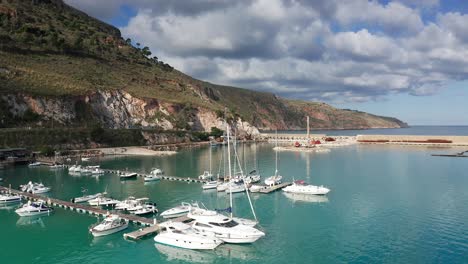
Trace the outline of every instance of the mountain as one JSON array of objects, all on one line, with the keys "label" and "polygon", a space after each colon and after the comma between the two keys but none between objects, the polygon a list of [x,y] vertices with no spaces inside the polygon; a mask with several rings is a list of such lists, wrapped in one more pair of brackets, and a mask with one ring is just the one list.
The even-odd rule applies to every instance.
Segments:
[{"label": "mountain", "polygon": [[324,103],[299,101],[280,98],[273,94],[213,84],[195,79],[175,69],[152,55],[149,49],[122,37],[118,29],[65,4],[62,0],[0,0],[0,127],[41,126],[83,127],[96,124],[108,128],[122,128],[151,127],[163,130],[179,130],[208,131],[213,127],[222,127],[222,118],[226,112],[227,119],[243,132],[250,134],[260,130],[283,129],[305,129],[305,116],[310,116],[312,129],[337,128],[341,129],[392,128],[407,126],[404,122],[394,118],[378,116],[356,111],[336,109]]}]

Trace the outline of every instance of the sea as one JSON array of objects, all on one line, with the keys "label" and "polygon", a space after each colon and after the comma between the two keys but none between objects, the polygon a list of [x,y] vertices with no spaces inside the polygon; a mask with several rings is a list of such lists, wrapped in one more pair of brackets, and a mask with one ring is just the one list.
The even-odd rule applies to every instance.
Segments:
[{"label": "sea", "polygon": [[[87,230],[100,220],[94,216],[57,208],[53,214],[37,218],[18,217],[13,207],[0,207],[0,263],[113,263],[374,263],[468,263],[468,159],[430,156],[435,153],[458,153],[461,148],[437,148],[372,145],[353,145],[335,148],[326,153],[279,152],[278,169],[285,181],[301,180],[330,188],[331,192],[325,196],[288,195],[281,191],[268,194],[252,194],[251,198],[259,221],[259,228],[266,233],[265,237],[252,244],[241,245],[225,244],[214,250],[204,251],[189,250],[155,244],[152,236],[135,242],[123,239],[123,233],[141,228],[133,225],[126,231],[95,239]],[[162,180],[147,184],[141,178],[131,181],[121,181],[116,174],[106,174],[98,177],[88,176],[74,176],[63,170],[53,171],[46,167],[34,168],[20,166],[0,170],[3,185],[15,188],[29,181],[41,182],[53,189],[47,196],[67,200],[81,195],[82,187],[93,193],[107,191],[112,198],[123,199],[129,196],[146,197],[157,203],[160,212],[184,202],[196,201],[211,209],[222,209],[229,206],[229,196],[215,191],[203,191],[200,184]],[[212,170],[214,175],[223,170],[222,154],[224,148],[207,146],[180,150],[176,155],[156,157],[109,157],[93,159],[86,164],[99,164],[103,168],[147,172],[156,167],[164,169],[166,175],[195,178],[209,168],[209,157],[212,156]],[[264,178],[275,173],[275,156],[272,143],[247,143],[238,145],[239,160],[246,171],[257,169]],[[351,135],[368,133],[385,134],[399,134],[468,135],[468,127],[419,127],[406,129],[343,131],[327,131],[326,134]],[[246,194],[234,194],[234,215],[253,219]],[[156,215],[158,222],[162,218]]]}]

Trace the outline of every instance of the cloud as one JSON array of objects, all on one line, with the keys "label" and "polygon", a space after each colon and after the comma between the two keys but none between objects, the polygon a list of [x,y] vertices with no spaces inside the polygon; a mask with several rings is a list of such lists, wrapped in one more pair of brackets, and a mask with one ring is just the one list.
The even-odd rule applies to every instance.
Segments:
[{"label": "cloud", "polygon": [[324,100],[329,102],[383,100],[388,95],[402,93],[418,96],[436,95],[450,81],[468,79],[468,34],[464,26],[468,24],[468,15],[454,12],[448,13],[437,12],[433,19],[423,20],[420,13],[425,8],[437,8],[441,3],[436,0],[406,0],[381,2],[374,0],[323,1],[319,0],[252,0],[230,1],[226,0],[172,1],[128,0],[100,1],[92,5],[90,0],[66,0],[71,4],[85,8],[92,8],[94,13],[102,13],[101,17],[107,16],[125,4],[132,6],[137,12],[121,30],[123,35],[146,45],[161,59],[192,76],[216,83],[272,92],[285,97],[309,100]]}]

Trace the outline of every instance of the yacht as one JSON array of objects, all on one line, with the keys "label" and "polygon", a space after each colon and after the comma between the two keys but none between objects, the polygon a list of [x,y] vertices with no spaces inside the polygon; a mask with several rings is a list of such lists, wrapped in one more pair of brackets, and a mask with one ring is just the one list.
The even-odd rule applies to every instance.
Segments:
[{"label": "yacht", "polygon": [[243,192],[245,191],[245,187],[244,184],[241,184],[231,183],[229,187],[226,190],[227,193],[238,193]]},{"label": "yacht", "polygon": [[89,204],[92,206],[114,206],[118,203],[120,202],[120,201],[110,198],[102,196],[100,196],[94,199],[88,200],[88,204]]},{"label": "yacht", "polygon": [[316,195],[325,195],[331,191],[327,188],[322,186],[318,186],[306,184],[303,180],[298,180],[300,181],[294,181],[293,184],[284,188],[283,189],[284,192],[295,193],[305,194]]},{"label": "yacht", "polygon": [[184,202],[182,202],[181,205],[174,207],[170,209],[166,210],[160,214],[163,218],[174,218],[186,215],[190,210],[190,208],[195,206],[198,207],[198,205],[196,204],[191,204]]},{"label": "yacht", "polygon": [[120,175],[120,179],[124,180],[127,179],[133,179],[137,177],[137,173],[133,172],[134,173],[128,173],[122,174]]},{"label": "yacht", "polygon": [[99,168],[94,168],[92,169],[91,170],[91,174],[94,175],[103,175],[105,173],[104,170],[103,170]]},{"label": "yacht", "polygon": [[5,204],[12,203],[21,202],[22,199],[20,195],[11,193],[12,192],[7,192],[9,193],[0,194],[0,204]]},{"label": "yacht", "polygon": [[69,172],[73,173],[77,173],[81,172],[82,166],[80,165],[74,165],[69,168]]},{"label": "yacht", "polygon": [[210,181],[208,182],[207,182],[202,185],[202,189],[205,190],[212,189],[216,189],[218,185],[218,181]]},{"label": "yacht", "polygon": [[28,203],[23,205],[22,207],[14,211],[19,215],[22,216],[33,216],[40,215],[49,214],[53,212],[53,208],[46,206],[43,201],[37,202],[32,202],[28,201]]},{"label": "yacht", "polygon": [[230,218],[215,211],[198,208],[192,208],[186,216],[194,220],[192,225],[194,229],[204,234],[214,236],[222,240],[227,243],[252,243],[266,235],[263,232],[253,227],[241,224]]},{"label": "yacht", "polygon": [[183,223],[175,222],[167,222],[160,225],[166,230],[155,236],[154,241],[157,243],[168,245],[181,248],[200,250],[207,250],[214,249],[218,246],[224,242],[216,237],[210,235],[203,232],[198,231],[189,225]]},{"label": "yacht", "polygon": [[102,196],[104,194],[100,193],[88,195],[84,195],[87,191],[87,189],[82,188],[82,190],[83,196],[74,198],[71,201],[74,203],[81,203],[86,202],[90,200],[95,199]]},{"label": "yacht", "polygon": [[108,215],[102,222],[96,225],[92,226],[89,230],[94,237],[96,237],[108,235],[121,231],[127,228],[128,226],[128,221],[125,220],[116,215]]},{"label": "yacht", "polygon": [[34,183],[30,181],[28,183],[24,185],[20,185],[20,190],[24,192],[27,192],[35,194],[45,193],[50,191],[52,189],[49,187],[44,186],[42,183]]},{"label": "yacht", "polygon": [[160,180],[161,179],[163,175],[163,171],[162,170],[158,168],[154,168],[150,173],[150,174],[144,177],[144,181],[147,182]]},{"label": "yacht", "polygon": [[155,203],[144,203],[139,209],[132,211],[132,214],[139,215],[144,215],[153,214],[158,212],[158,210]]},{"label": "yacht", "polygon": [[298,202],[317,203],[325,203],[329,201],[326,195],[312,195],[300,193],[296,193],[284,192],[282,193],[288,198],[292,200],[294,201],[292,202]]},{"label": "yacht", "polygon": [[56,169],[64,169],[65,167],[65,165],[64,164],[60,164],[56,163],[54,164],[49,166],[49,168],[53,170]]}]

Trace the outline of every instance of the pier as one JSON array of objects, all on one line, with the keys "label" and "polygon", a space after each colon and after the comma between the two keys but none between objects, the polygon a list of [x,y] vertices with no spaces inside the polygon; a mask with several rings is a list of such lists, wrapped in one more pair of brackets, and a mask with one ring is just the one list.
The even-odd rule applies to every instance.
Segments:
[{"label": "pier", "polygon": [[[158,224],[156,224],[151,226],[139,229],[129,233],[126,233],[122,236],[126,239],[138,240],[157,233],[161,231],[161,226]],[[170,222],[181,222],[186,223],[192,221],[192,219],[185,216],[180,217],[170,220],[167,221]]]},{"label": "pier", "polygon": [[[25,199],[34,201],[39,200],[45,201],[49,205],[54,206],[73,211],[80,213],[84,213],[97,216],[105,217],[109,212],[103,209],[82,204],[78,204],[53,198],[43,196],[35,194],[28,193],[0,186],[0,192],[7,192],[11,191],[11,193],[19,194],[21,196]],[[125,219],[131,223],[144,226],[150,226],[155,225],[155,221],[153,219],[141,217],[134,215],[120,213],[116,212],[112,212],[112,214],[117,215],[122,218]]]},{"label": "pier", "polygon": [[[195,178],[188,177],[184,178],[185,177],[170,176],[162,175],[160,176],[162,180],[179,181],[187,182],[200,183],[204,183],[208,181]],[[150,176],[150,174],[139,173],[137,172],[125,171],[115,170],[103,169],[105,173],[115,174],[119,175],[129,173],[137,173],[137,176],[142,177]]]},{"label": "pier", "polygon": [[271,186],[269,186],[266,188],[265,189],[261,189],[259,192],[267,194],[281,189],[287,186],[291,185],[293,184],[289,182],[285,182],[283,183]]}]

